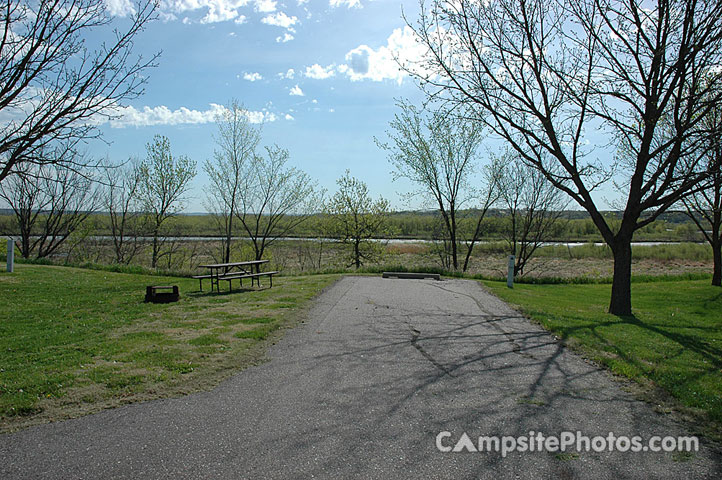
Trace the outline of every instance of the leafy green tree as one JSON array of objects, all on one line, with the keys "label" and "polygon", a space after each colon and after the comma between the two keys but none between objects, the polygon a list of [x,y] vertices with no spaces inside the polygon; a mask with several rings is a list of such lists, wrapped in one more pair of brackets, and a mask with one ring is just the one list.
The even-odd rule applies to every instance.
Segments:
[{"label": "leafy green tree", "polygon": [[203,167],[211,182],[206,186],[206,198],[204,204],[212,216],[222,237],[221,262],[230,262],[233,233],[238,229],[234,222],[238,202],[242,192],[248,191],[255,176],[249,173],[256,156],[256,150],[261,138],[260,127],[252,126],[244,106],[233,100],[229,107],[220,115],[216,119],[218,130],[213,160],[207,160]]},{"label": "leafy green tree", "polygon": [[[459,269],[459,249],[461,238],[459,230],[459,211],[476,199],[477,193],[471,185],[471,177],[477,165],[477,149],[481,141],[481,124],[441,111],[425,112],[406,102],[399,102],[400,111],[390,123],[391,129],[388,133],[389,143],[377,142],[378,146],[388,152],[390,163],[394,166],[396,178],[406,178],[419,187],[417,194],[438,208],[443,224],[443,243],[448,246],[448,266],[455,270]],[[488,204],[482,210],[485,215]],[[468,246],[473,249],[473,241]]]},{"label": "leafy green tree", "polygon": [[387,235],[389,231],[388,223],[389,209],[389,202],[381,197],[375,200],[370,197],[366,183],[351,176],[347,169],[344,175],[337,182],[339,189],[328,202],[325,207],[325,212],[327,216],[325,228],[328,236],[339,240],[350,249],[350,261],[349,266],[353,265],[357,269],[361,267],[365,261],[371,261],[379,257],[383,251],[383,245],[373,239]]},{"label": "leafy green tree", "polygon": [[246,179],[236,193],[234,212],[243,229],[250,239],[255,253],[255,260],[261,260],[267,248],[279,238],[287,236],[318,211],[323,194],[308,174],[293,167],[286,166],[290,155],[287,150],[277,146],[265,148],[266,156],[254,155],[253,161],[247,164],[244,175]]},{"label": "leafy green tree", "polygon": [[196,162],[185,156],[173,157],[171,150],[170,141],[166,136],[156,135],[151,143],[146,144],[147,156],[140,166],[141,182],[139,195],[144,209],[150,220],[150,225],[152,236],[152,254],[151,267],[155,268],[166,240],[163,236],[163,225],[168,219],[177,215],[183,208],[185,204],[185,196],[190,187],[190,183],[196,174]]}]

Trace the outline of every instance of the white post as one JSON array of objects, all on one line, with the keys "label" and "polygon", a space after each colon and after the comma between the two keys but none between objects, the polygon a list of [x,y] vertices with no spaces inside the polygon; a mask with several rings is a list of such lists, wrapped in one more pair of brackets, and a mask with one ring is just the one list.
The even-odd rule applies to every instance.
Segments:
[{"label": "white post", "polygon": [[9,238],[7,242],[7,273],[13,273],[14,267],[14,248],[15,246],[13,238]]},{"label": "white post", "polygon": [[510,255],[508,258],[508,263],[507,284],[508,288],[513,288],[514,273],[515,257],[514,255]]}]

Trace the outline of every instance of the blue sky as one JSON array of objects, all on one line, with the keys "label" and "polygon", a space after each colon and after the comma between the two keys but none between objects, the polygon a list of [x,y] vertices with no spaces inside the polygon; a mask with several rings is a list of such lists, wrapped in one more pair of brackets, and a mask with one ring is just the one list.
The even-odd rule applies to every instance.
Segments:
[{"label": "blue sky", "polygon": [[[162,50],[158,67],[151,69],[145,95],[128,103],[118,118],[101,126],[106,143],[94,142],[88,146],[91,154],[121,163],[131,156],[144,157],[146,144],[156,133],[169,137],[174,155],[186,155],[197,161],[198,169],[185,212],[203,212],[203,187],[208,181],[200,166],[214,154],[215,114],[235,98],[262,124],[263,145],[277,144],[290,152],[290,164],[307,172],[331,195],[336,189],[335,181],[347,170],[366,183],[374,196],[383,195],[396,210],[428,207],[417,198],[410,202],[406,194],[416,189],[405,180],[393,181],[387,155],[374,143],[374,137],[384,140],[387,127],[397,109],[394,99],[405,98],[419,105],[424,97],[413,80],[400,71],[393,57],[397,56],[405,63],[418,61],[422,54],[402,16],[402,10],[411,21],[418,17],[419,6],[416,0],[160,0],[159,17],[137,39],[136,52],[148,57]],[[121,29],[133,0],[105,0]],[[594,194],[602,208],[609,208],[609,201],[619,195],[609,184]],[[489,150],[501,153],[501,142],[488,139],[478,152],[482,162]],[[597,144],[603,143],[592,125],[589,138]],[[602,147],[596,154],[609,158]],[[580,208],[571,202],[568,208]]]},{"label": "blue sky", "polygon": [[[413,187],[401,181],[392,182],[387,155],[374,144],[374,137],[382,138],[396,110],[394,99],[402,97],[421,102],[422,96],[413,81],[398,71],[393,55],[414,55],[412,37],[401,16],[402,8],[413,19],[419,9],[416,0],[291,0],[286,2],[263,0],[161,0],[160,19],[150,24],[137,42],[135,51],[147,56],[162,50],[158,68],[151,69],[145,95],[129,103],[121,118],[101,127],[107,144],[95,143],[88,146],[92,153],[118,161],[145,154],[145,145],[156,133],[169,136],[174,155],[186,154],[198,162],[198,171],[186,212],[202,212],[202,188],[207,179],[199,166],[213,154],[214,111],[235,98],[259,119],[263,119],[263,144],[277,144],[289,150],[292,164],[308,173],[331,193],[336,189],[335,181],[347,170],[368,184],[372,194],[387,197],[397,209],[409,206],[396,192],[409,192]],[[120,25],[131,4],[126,0],[106,0]]]}]

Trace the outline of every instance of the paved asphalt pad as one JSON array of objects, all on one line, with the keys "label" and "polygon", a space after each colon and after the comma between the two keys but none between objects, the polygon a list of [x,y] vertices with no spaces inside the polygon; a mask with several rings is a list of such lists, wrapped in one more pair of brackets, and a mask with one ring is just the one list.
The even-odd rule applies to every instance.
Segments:
[{"label": "paved asphalt pad", "polygon": [[579,431],[586,437],[617,435],[649,437],[687,434],[682,426],[626,393],[609,375],[560,346],[551,335],[524,319],[473,281],[398,280],[367,277],[344,277],[319,298],[304,324],[291,331],[271,349],[269,362],[240,373],[209,392],[128,406],[74,420],[39,426],[0,438],[0,478],[224,478],[360,478],[364,479],[571,478],[715,478],[722,470],[721,455],[703,442],[694,454],[616,452],[508,452],[441,452],[436,447],[438,433],[450,432],[440,440],[442,447],[454,447],[466,433],[475,445],[479,436],[528,436],[530,431],[551,435]]}]

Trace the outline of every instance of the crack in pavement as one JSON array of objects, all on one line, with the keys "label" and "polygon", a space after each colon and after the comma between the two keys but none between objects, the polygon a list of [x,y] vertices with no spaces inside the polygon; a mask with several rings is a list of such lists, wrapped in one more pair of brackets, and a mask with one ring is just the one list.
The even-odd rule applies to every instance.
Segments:
[{"label": "crack in pavement", "polygon": [[482,313],[490,316],[490,318],[485,322],[488,323],[495,329],[504,335],[511,346],[513,352],[527,359],[538,360],[534,355],[524,351],[517,341],[513,338],[512,333],[507,331],[501,327],[498,322],[494,321],[497,317],[493,315],[486,309],[483,306],[477,298],[469,294],[448,289],[435,283],[432,286],[453,294],[464,296],[472,300],[477,306]]},{"label": "crack in pavement", "polygon": [[412,337],[410,342],[413,347],[425,358],[432,364],[437,368],[447,375],[451,377],[456,377],[450,370],[445,367],[430,355],[418,342],[419,337],[421,332],[411,326],[410,322],[406,321],[405,323],[409,328],[412,334]]}]

